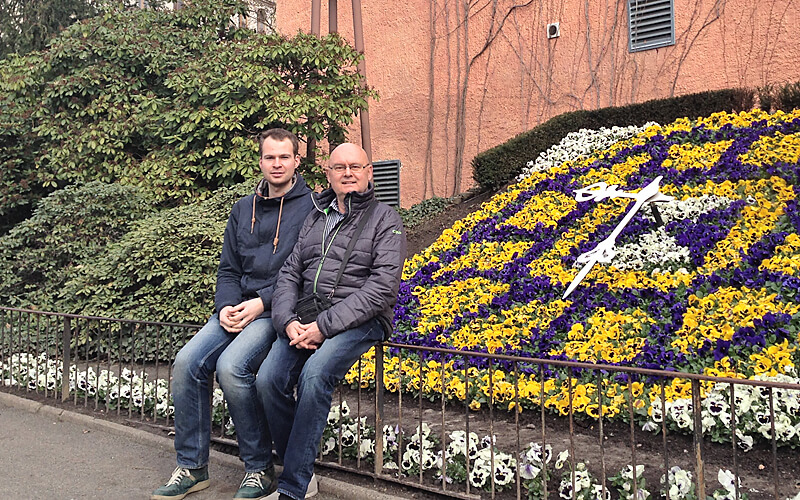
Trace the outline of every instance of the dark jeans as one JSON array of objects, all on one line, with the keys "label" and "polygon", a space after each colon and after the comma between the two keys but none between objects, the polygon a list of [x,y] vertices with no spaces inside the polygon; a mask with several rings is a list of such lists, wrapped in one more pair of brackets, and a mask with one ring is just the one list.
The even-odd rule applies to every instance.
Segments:
[{"label": "dark jeans", "polygon": [[[343,332],[325,341],[315,352],[290,346],[287,337],[278,337],[258,373],[256,384],[268,420],[276,451],[283,460],[283,471],[279,478],[278,491],[297,500],[303,499],[312,474],[314,462],[330,408],[333,391],[353,364],[371,347],[382,340],[383,330],[379,321],[373,319],[360,326]],[[297,384],[297,400],[293,394]]]}]

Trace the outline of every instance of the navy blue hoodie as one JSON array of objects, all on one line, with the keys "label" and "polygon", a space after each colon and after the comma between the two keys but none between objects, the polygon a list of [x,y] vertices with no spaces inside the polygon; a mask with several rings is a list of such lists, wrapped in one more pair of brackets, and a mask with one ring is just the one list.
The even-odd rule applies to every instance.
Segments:
[{"label": "navy blue hoodie", "polygon": [[223,307],[237,305],[243,301],[260,297],[264,305],[264,313],[259,317],[270,317],[274,285],[283,263],[294,247],[304,220],[313,207],[310,189],[302,177],[297,173],[294,185],[283,197],[270,199],[263,196],[268,193],[266,180],[262,180],[256,188],[256,192],[237,201],[232,208],[224,235],[224,242],[217,275],[217,284],[215,298],[215,307],[217,314]]}]

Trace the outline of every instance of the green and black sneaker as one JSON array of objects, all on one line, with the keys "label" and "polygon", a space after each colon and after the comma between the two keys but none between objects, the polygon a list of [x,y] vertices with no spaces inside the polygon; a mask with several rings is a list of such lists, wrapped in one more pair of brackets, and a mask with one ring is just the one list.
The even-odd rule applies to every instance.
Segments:
[{"label": "green and black sneaker", "polygon": [[210,485],[207,467],[203,467],[199,469],[190,469],[177,466],[166,485],[160,487],[153,492],[151,496],[151,500],[179,500],[184,498],[187,494],[205,489]]},{"label": "green and black sneaker", "polygon": [[259,472],[247,472],[239,488],[233,498],[236,499],[261,499],[273,493],[277,488],[277,484],[275,480],[275,475],[274,468],[270,468]]}]

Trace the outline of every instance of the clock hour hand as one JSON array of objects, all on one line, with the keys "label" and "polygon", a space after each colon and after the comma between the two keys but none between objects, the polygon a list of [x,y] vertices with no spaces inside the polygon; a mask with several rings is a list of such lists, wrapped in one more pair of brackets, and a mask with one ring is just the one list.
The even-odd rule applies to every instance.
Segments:
[{"label": "clock hour hand", "polygon": [[593,199],[597,201],[612,197],[624,197],[635,198],[636,202],[608,237],[601,242],[593,249],[582,254],[577,259],[577,263],[586,263],[577,274],[562,297],[563,300],[570,294],[585,277],[597,262],[610,263],[616,253],[614,249],[617,237],[639,210],[647,203],[671,201],[673,197],[660,193],[659,186],[662,176],[658,176],[641,190],[637,193],[631,193],[617,190],[617,185],[609,186],[605,183],[599,182],[585,188],[576,190],[576,201],[587,201]]}]

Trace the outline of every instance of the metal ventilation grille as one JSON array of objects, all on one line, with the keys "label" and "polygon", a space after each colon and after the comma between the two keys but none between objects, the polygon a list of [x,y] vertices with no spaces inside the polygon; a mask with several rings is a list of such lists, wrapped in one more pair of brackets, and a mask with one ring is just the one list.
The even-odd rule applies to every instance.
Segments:
[{"label": "metal ventilation grille", "polygon": [[401,164],[400,160],[373,161],[373,174],[376,198],[380,201],[394,207],[400,207],[400,178],[399,176]]},{"label": "metal ventilation grille", "polygon": [[644,50],[673,45],[675,40],[674,29],[674,11],[673,0],[628,0],[629,26],[629,48],[631,52]]}]

